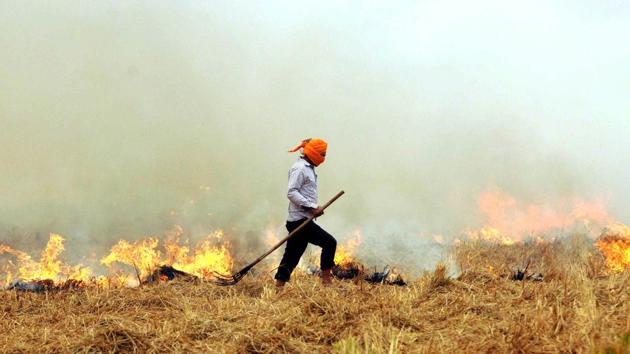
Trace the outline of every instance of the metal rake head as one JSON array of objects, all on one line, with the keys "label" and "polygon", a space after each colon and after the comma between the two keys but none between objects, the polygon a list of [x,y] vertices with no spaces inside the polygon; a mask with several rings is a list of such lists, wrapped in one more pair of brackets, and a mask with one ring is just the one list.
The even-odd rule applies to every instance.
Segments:
[{"label": "metal rake head", "polygon": [[215,272],[213,272],[213,275],[214,279],[210,280],[215,284],[221,286],[229,286],[237,284],[244,276],[247,272],[249,270],[242,270],[232,275],[226,275]]}]

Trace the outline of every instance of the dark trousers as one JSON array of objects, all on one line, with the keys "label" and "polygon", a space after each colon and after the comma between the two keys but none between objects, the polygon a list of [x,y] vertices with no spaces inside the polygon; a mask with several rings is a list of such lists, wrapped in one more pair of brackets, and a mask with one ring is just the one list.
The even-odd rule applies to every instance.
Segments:
[{"label": "dark trousers", "polygon": [[[284,281],[288,281],[291,274],[297,265],[309,242],[322,248],[320,265],[322,270],[334,267],[334,258],[337,243],[334,237],[329,234],[311,220],[306,226],[290,239],[287,242],[284,254],[281,261],[274,279]],[[307,219],[300,220],[286,223],[287,231],[292,232]]]}]

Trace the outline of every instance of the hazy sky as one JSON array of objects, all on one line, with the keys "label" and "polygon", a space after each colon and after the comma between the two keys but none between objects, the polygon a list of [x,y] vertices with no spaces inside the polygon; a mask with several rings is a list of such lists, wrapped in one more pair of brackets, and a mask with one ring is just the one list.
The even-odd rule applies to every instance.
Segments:
[{"label": "hazy sky", "polygon": [[286,170],[296,157],[285,152],[305,137],[320,137],[329,141],[328,161],[318,169],[322,202],[342,188],[348,192],[321,221],[340,239],[360,228],[368,240],[384,241],[391,237],[400,246],[419,234],[453,234],[477,221],[476,197],[488,188],[498,188],[522,200],[539,203],[558,198],[604,198],[612,215],[626,223],[630,222],[630,6],[627,1],[532,1],[515,3],[503,1],[316,2],[190,1],[2,1],[0,5],[0,227],[7,236],[54,232],[95,247],[110,247],[114,239],[155,234],[180,223],[195,236],[219,226],[238,236],[241,244],[255,244],[266,227],[281,228],[286,212]]}]

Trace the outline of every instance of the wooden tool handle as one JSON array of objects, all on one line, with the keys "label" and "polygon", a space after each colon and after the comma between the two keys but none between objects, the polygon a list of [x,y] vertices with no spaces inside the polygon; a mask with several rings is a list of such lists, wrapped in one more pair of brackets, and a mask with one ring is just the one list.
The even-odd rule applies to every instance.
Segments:
[{"label": "wooden tool handle", "polygon": [[345,193],[343,190],[339,192],[321,208],[323,212],[323,210],[324,210],[334,202]]},{"label": "wooden tool handle", "polygon": [[[275,245],[268,251],[262,255],[254,261],[245,267],[245,268],[249,269],[255,265],[278,248],[302,229],[310,222],[316,217],[313,215],[308,218],[287,236]],[[337,200],[340,197],[346,192],[341,191],[334,196],[334,197],[321,207],[322,212],[324,210]]]}]

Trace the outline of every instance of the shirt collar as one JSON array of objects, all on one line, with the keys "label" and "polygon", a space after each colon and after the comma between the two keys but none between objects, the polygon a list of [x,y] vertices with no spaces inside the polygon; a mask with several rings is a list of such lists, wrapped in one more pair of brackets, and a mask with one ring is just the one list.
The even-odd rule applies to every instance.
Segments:
[{"label": "shirt collar", "polygon": [[303,164],[314,169],[315,166],[307,161],[305,158],[301,157],[300,156],[300,160],[302,160]]}]

